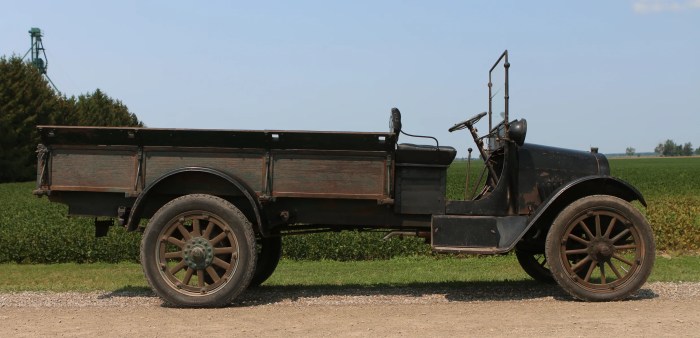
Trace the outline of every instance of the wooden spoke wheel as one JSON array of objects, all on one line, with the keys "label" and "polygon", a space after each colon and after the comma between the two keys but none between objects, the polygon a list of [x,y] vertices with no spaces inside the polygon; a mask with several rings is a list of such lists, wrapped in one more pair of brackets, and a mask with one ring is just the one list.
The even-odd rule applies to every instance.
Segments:
[{"label": "wooden spoke wheel", "polygon": [[257,239],[257,264],[251,281],[249,287],[257,287],[267,280],[274,272],[282,256],[282,237],[275,237],[261,238]]},{"label": "wooden spoke wheel", "polygon": [[655,257],[655,247],[651,229],[645,218],[628,202],[612,196],[595,195],[583,198],[571,204],[558,215],[547,237],[546,248],[546,256],[555,280],[568,292],[576,298],[589,301],[607,301],[625,298],[638,290],[646,281],[652,269]]},{"label": "wooden spoke wheel", "polygon": [[520,265],[527,274],[537,281],[550,284],[555,283],[544,252],[538,252],[516,249],[515,254]]},{"label": "wooden spoke wheel", "polygon": [[144,233],[141,248],[141,260],[145,275],[155,292],[166,301],[177,306],[194,307],[222,306],[229,303],[249,285],[255,266],[255,239],[251,225],[245,216],[235,206],[220,198],[208,195],[186,195],[170,202],[161,208],[151,219]]}]

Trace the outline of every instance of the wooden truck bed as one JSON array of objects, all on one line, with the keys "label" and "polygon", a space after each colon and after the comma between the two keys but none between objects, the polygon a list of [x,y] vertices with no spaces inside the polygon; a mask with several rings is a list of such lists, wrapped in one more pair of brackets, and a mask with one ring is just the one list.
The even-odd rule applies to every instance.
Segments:
[{"label": "wooden truck bed", "polygon": [[242,180],[260,197],[295,197],[373,199],[382,199],[390,197],[391,155],[395,141],[394,135],[389,133],[365,133],[286,131],[209,130],[40,126],[41,142],[37,192],[71,191],[123,193],[127,197],[137,196],[140,192],[161,177],[174,170],[187,167],[203,167],[215,169]]}]

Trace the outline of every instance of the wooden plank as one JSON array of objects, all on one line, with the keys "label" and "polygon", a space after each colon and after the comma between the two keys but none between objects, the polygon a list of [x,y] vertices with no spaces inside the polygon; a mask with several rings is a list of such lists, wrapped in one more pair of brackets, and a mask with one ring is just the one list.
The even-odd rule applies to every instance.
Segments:
[{"label": "wooden plank", "polygon": [[106,189],[130,191],[134,189],[137,161],[136,156],[137,148],[113,147],[105,146],[103,147],[59,148],[51,150],[50,173],[50,185],[61,186],[83,187],[87,189]]},{"label": "wooden plank", "polygon": [[273,176],[272,180],[273,188],[272,195],[282,197],[353,198],[366,198],[373,199],[385,197],[386,177],[386,157],[377,154],[365,156],[344,156],[340,154],[332,156],[317,154],[289,153],[273,154]]},{"label": "wooden plank", "polygon": [[145,148],[145,174],[146,186],[163,175],[173,170],[186,167],[203,167],[215,169],[236,177],[242,180],[258,193],[262,190],[265,165],[263,152],[241,151],[222,149],[194,149],[190,148],[166,149],[153,149]]}]

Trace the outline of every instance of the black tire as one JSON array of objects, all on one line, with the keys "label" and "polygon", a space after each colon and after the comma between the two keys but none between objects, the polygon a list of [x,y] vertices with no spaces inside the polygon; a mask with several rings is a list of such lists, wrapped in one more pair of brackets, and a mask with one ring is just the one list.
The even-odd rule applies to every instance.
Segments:
[{"label": "black tire", "polygon": [[548,234],[545,247],[546,256],[554,278],[561,287],[575,298],[587,301],[609,301],[623,299],[640,289],[650,275],[655,259],[655,246],[651,228],[642,214],[629,203],[616,197],[604,195],[595,195],[582,198],[569,205],[556,218]]},{"label": "black tire", "polygon": [[516,249],[515,252],[516,257],[519,263],[525,272],[534,279],[539,282],[549,284],[554,284],[555,282],[545,256],[544,252],[535,252]]},{"label": "black tire", "polygon": [[280,236],[276,237],[260,238],[257,242],[259,249],[257,257],[257,263],[249,288],[258,287],[272,275],[278,265],[279,262],[282,255],[282,240]]},{"label": "black tire", "polygon": [[247,288],[253,275],[256,260],[255,237],[251,224],[240,210],[226,200],[211,195],[191,194],[174,199],[158,210],[150,220],[144,232],[141,244],[141,264],[145,275],[154,292],[166,302],[179,307],[218,307],[228,305],[236,297]]}]

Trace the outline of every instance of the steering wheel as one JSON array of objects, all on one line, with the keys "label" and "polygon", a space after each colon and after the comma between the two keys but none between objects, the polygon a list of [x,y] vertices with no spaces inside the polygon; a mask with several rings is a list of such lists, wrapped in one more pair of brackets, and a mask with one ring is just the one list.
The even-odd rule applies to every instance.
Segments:
[{"label": "steering wheel", "polygon": [[468,119],[458,123],[449,128],[448,131],[451,132],[458,130],[461,130],[470,127],[476,123],[482,118],[488,114],[486,112],[482,112]]},{"label": "steering wheel", "polygon": [[484,144],[482,138],[478,137],[477,130],[472,126],[476,123],[482,118],[488,114],[486,112],[482,112],[468,119],[458,123],[449,129],[449,133],[450,132],[463,129],[468,128],[476,144],[480,154],[482,158],[485,162],[485,166],[484,170],[488,170],[490,174],[490,177],[487,181],[487,185],[492,189],[496,189],[499,177],[497,174],[493,165],[489,159],[490,158],[487,154],[484,149]]}]

